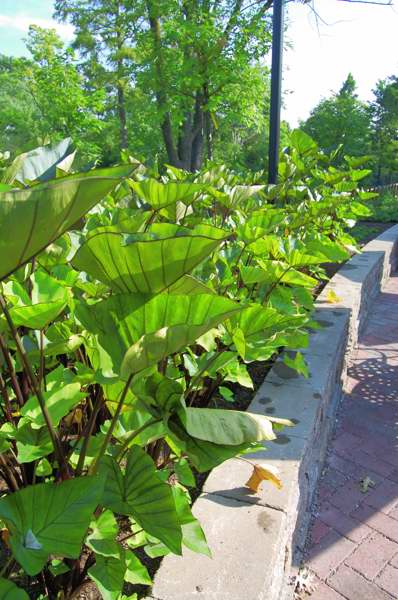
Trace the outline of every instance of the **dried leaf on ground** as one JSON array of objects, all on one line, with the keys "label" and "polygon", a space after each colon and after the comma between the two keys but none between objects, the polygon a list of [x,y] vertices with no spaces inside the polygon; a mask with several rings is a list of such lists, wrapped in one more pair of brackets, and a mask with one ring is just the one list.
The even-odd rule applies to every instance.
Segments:
[{"label": "dried leaf on ground", "polygon": [[342,299],[331,289],[329,289],[326,295],[327,302],[333,304],[335,304],[341,302]]},{"label": "dried leaf on ground", "polygon": [[251,476],[245,485],[254,492],[257,492],[261,483],[266,480],[267,480],[274,484],[278,489],[282,489],[282,483],[278,475],[278,470],[274,467],[268,464],[265,468],[258,465],[253,465],[253,471]]},{"label": "dried leaf on ground", "polygon": [[307,567],[302,567],[297,575],[295,583],[294,598],[296,600],[300,600],[304,599],[307,595],[311,595],[314,590],[314,576]]},{"label": "dried leaf on ground", "polygon": [[371,477],[365,476],[360,482],[360,488],[363,493],[367,493],[369,490],[369,488],[374,488],[375,484],[375,482],[374,481],[369,478]]}]

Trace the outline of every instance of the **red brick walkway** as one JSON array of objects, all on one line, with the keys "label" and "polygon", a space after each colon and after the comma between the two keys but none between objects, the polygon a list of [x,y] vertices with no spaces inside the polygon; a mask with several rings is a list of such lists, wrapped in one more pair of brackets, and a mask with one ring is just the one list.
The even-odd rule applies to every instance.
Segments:
[{"label": "red brick walkway", "polygon": [[331,444],[325,471],[318,488],[318,502],[313,508],[314,519],[310,531],[306,564],[314,575],[314,590],[310,596],[311,600],[385,600],[398,599],[398,275],[391,278],[372,308],[368,323],[350,362],[349,377],[339,416],[335,438]]}]

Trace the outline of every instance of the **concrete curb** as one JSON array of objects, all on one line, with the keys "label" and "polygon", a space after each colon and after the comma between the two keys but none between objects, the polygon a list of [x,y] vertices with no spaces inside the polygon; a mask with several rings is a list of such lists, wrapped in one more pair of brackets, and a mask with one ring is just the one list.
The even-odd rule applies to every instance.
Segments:
[{"label": "concrete curb", "polygon": [[[252,413],[271,414],[298,420],[297,426],[279,436],[277,442],[266,442],[266,451],[254,454],[252,458],[258,464],[272,464],[278,467],[284,484],[281,492],[266,484],[258,494],[252,494],[243,486],[252,471],[250,465],[238,459],[232,459],[211,472],[193,509],[202,524],[213,554],[212,559],[186,551],[183,557],[167,556],[156,574],[151,598],[158,600],[287,600],[293,597],[293,576],[299,564],[301,550],[307,534],[312,497],[323,465],[328,440],[334,425],[334,417],[344,384],[347,359],[365,322],[369,308],[393,268],[397,267],[398,228],[397,224],[365,246],[362,253],[348,261],[331,280],[319,296],[316,305],[316,318],[324,327],[311,334],[309,347],[303,352],[310,370],[310,377],[305,379],[278,360],[273,367],[248,408]],[[340,300],[334,304],[327,303],[327,293],[331,288]]]}]

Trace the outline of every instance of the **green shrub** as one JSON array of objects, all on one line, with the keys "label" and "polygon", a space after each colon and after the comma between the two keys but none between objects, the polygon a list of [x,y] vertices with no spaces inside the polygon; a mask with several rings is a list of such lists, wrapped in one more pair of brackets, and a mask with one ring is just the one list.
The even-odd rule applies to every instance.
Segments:
[{"label": "green shrub", "polygon": [[[189,174],[169,166],[161,177],[133,160],[119,167],[68,175],[72,157],[58,157],[49,150],[18,159],[4,171],[0,197],[1,308],[0,343],[4,361],[1,366],[0,468],[6,487],[0,500],[0,517],[9,551],[0,580],[0,593],[24,599],[27,586],[36,597],[64,598],[89,579],[95,582],[105,600],[123,598],[123,584],[150,584],[150,577],[136,550],[143,549],[150,558],[181,552],[183,547],[209,555],[204,533],[191,512],[188,488],[195,485],[192,469],[204,473],[232,456],[255,451],[291,421],[237,411],[206,408],[218,387],[231,400],[230,382],[252,387],[247,364],[268,359],[283,347],[291,350],[285,362],[306,376],[307,368],[299,349],[307,345],[309,328],[318,326],[312,320],[313,294],[326,262],[346,260],[355,243],[345,228],[368,211],[362,202],[370,196],[358,189],[358,181],[369,173],[349,158],[343,171],[334,169],[309,136],[295,131],[282,160],[280,184],[264,186],[262,172],[243,182],[223,166],[211,165],[198,174]],[[28,171],[26,161],[39,179],[54,171],[57,178],[41,182],[24,180],[22,173]]]},{"label": "green shrub", "polygon": [[373,200],[370,205],[371,210],[372,214],[369,216],[369,220],[388,223],[389,222],[398,222],[398,195],[389,191],[387,192],[382,192],[379,197]]}]

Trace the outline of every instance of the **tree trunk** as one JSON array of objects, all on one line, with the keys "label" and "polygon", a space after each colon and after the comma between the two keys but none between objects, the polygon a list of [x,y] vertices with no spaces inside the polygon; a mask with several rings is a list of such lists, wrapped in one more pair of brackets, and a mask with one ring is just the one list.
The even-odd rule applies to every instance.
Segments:
[{"label": "tree trunk", "polygon": [[120,133],[120,149],[122,150],[128,148],[128,136],[127,121],[125,101],[125,95],[123,85],[119,83],[117,86],[117,109],[119,121]]},{"label": "tree trunk", "polygon": [[155,9],[151,0],[147,0],[147,7],[149,23],[153,39],[154,46],[156,81],[155,94],[159,112],[164,115],[161,125],[161,129],[168,158],[170,164],[177,167],[181,166],[174,140],[170,115],[167,109],[167,98],[165,90],[165,84],[163,76],[163,59],[161,33],[160,24]]},{"label": "tree trunk", "polygon": [[180,129],[178,141],[178,154],[181,166],[185,170],[189,171],[191,167],[192,143],[192,128],[193,116],[191,112],[187,112],[183,123]]},{"label": "tree trunk", "polygon": [[[125,93],[123,84],[124,68],[123,59],[118,57],[116,66],[117,78],[117,111],[119,120],[120,140],[120,149],[123,150],[128,147],[128,136],[127,121],[126,108]],[[116,7],[116,29],[117,49],[120,54],[123,47],[124,41],[121,25],[119,21],[120,15],[120,3],[118,0]]]},{"label": "tree trunk", "polygon": [[192,143],[191,164],[191,171],[196,171],[201,168],[203,161],[204,130],[204,113],[203,109],[204,103],[204,97],[201,92],[197,92],[195,103],[195,111],[193,123]]}]

